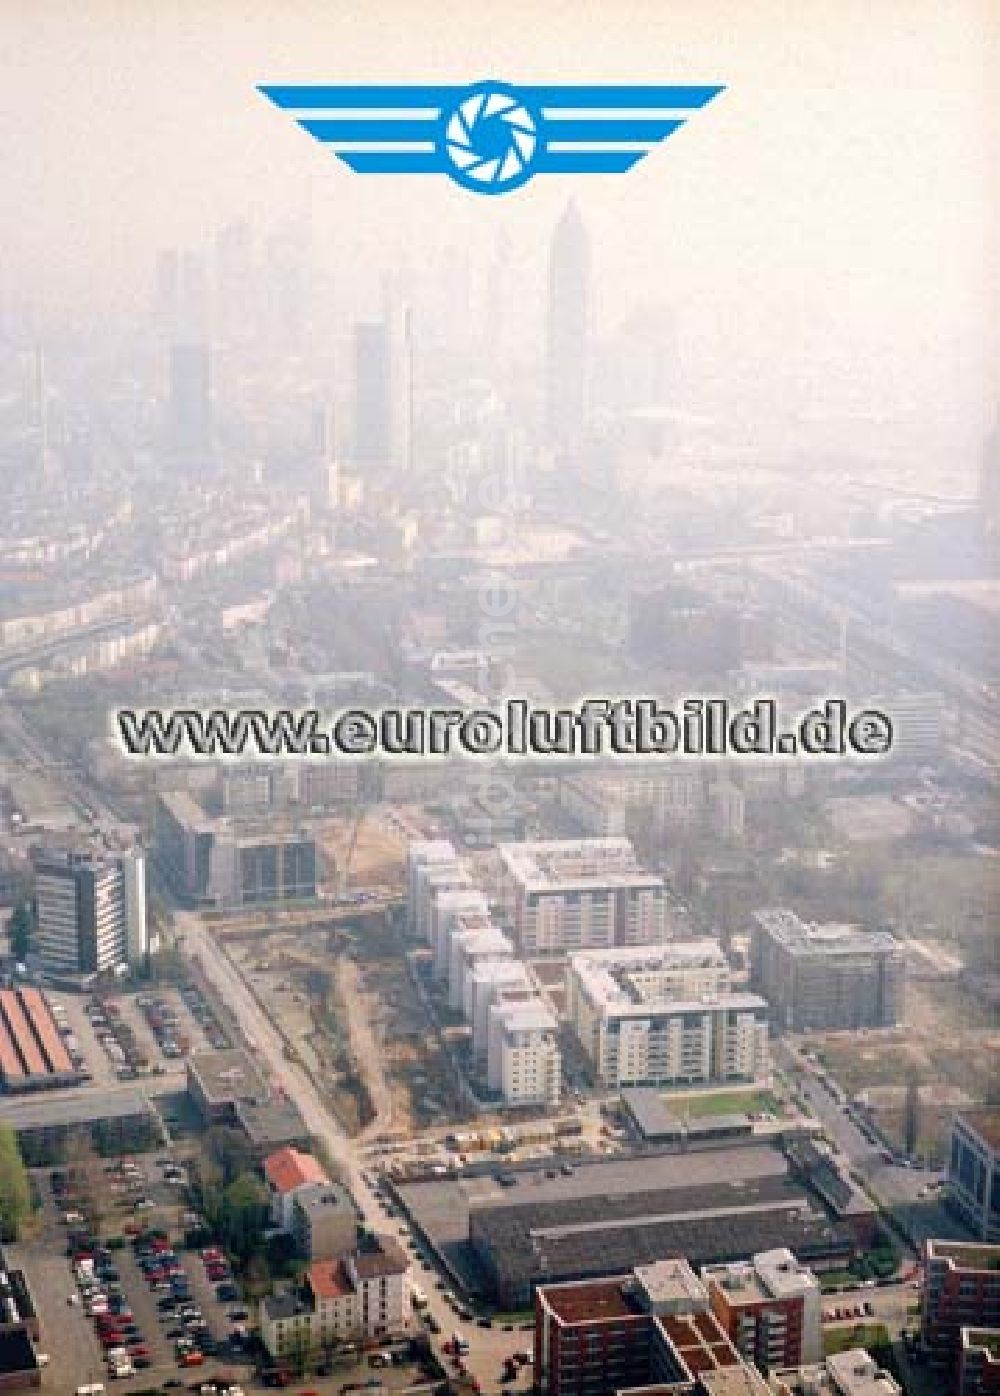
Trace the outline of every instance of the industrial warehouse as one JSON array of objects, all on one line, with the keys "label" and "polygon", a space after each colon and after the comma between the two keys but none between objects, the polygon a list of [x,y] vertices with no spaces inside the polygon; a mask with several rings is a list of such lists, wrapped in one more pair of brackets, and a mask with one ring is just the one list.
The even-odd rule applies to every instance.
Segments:
[{"label": "industrial warehouse", "polygon": [[5,1092],[12,1093],[69,1085],[82,1079],[82,1074],[74,1065],[64,1044],[47,1002],[36,988],[0,989],[0,1084]]},{"label": "industrial warehouse", "polygon": [[856,1219],[833,1209],[777,1146],[750,1144],[580,1164],[554,1177],[539,1168],[518,1169],[474,1179],[416,1182],[399,1187],[399,1197],[416,1225],[463,1284],[508,1308],[526,1305],[536,1284],[592,1277],[665,1257],[685,1255],[697,1265],[733,1261],[751,1250],[764,1251],[785,1244],[816,1269],[845,1266],[860,1246]]}]

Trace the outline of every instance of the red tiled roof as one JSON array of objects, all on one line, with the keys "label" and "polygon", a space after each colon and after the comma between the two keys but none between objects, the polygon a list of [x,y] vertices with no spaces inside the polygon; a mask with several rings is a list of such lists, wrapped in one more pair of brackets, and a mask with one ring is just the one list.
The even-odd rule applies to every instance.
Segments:
[{"label": "red tiled roof", "polygon": [[280,1149],[267,1157],[264,1163],[264,1172],[268,1182],[278,1193],[285,1194],[309,1183],[329,1183],[328,1177],[318,1160],[313,1156],[289,1146]]},{"label": "red tiled roof", "polygon": [[353,1292],[353,1284],[342,1260],[328,1260],[314,1263],[306,1270],[305,1279],[317,1299],[333,1299],[345,1296]]}]

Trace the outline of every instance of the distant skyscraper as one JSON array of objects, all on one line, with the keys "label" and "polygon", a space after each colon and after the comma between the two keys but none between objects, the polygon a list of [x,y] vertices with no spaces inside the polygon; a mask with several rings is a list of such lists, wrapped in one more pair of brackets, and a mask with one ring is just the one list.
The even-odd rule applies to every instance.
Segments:
[{"label": "distant skyscraper", "polygon": [[389,321],[384,320],[360,323],[355,328],[355,377],[353,459],[359,464],[386,467],[390,464],[392,431],[392,358]]},{"label": "distant skyscraper", "polygon": [[591,259],[589,238],[576,204],[571,201],[556,226],[550,250],[548,286],[546,386],[546,427],[551,444],[562,449],[573,449],[581,443],[586,422],[589,357],[589,310]]},{"label": "distant skyscraper", "polygon": [[378,321],[359,323],[355,328],[354,428],[352,458],[356,463],[405,473],[411,466],[413,421],[412,416],[413,380],[412,314],[408,306],[386,314]]},{"label": "distant skyscraper", "polygon": [[209,349],[205,343],[174,344],[170,351],[169,414],[169,438],[171,449],[186,459],[205,459],[212,451],[212,424]]}]

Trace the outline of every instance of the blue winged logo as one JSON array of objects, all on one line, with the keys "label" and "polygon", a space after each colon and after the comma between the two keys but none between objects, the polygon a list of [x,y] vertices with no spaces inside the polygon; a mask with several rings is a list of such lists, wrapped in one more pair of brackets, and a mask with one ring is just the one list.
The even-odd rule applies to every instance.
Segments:
[{"label": "blue winged logo", "polygon": [[316,139],[331,146],[336,156],[358,174],[444,174],[469,191],[493,195],[511,192],[539,174],[619,174],[627,171],[724,90],[721,86],[517,86],[491,80],[467,86],[260,86],[259,91],[280,109],[293,113],[299,125]]}]

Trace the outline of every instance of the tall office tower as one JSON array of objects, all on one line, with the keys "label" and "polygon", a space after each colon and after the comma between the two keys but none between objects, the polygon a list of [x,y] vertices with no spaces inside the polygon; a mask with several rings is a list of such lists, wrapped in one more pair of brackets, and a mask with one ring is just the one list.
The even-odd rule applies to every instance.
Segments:
[{"label": "tall office tower", "polygon": [[387,320],[361,323],[355,326],[355,365],[353,459],[357,464],[386,468],[390,462],[392,430],[392,389],[391,338]]},{"label": "tall office tower", "polygon": [[575,203],[571,201],[555,228],[550,250],[548,286],[546,386],[546,424],[548,437],[552,445],[562,450],[575,449],[581,444],[586,423],[589,361],[589,310],[591,263],[590,243],[583,221]]},{"label": "tall office tower", "polygon": [[407,472],[411,467],[413,419],[413,363],[412,312],[409,306],[386,310],[380,320],[360,323],[355,328],[355,393],[353,462],[383,470]]},{"label": "tall office tower", "polygon": [[170,351],[170,365],[168,438],[171,449],[187,459],[197,458],[202,464],[212,449],[212,422],[209,348],[204,342],[174,344]]},{"label": "tall office tower", "polygon": [[33,853],[38,917],[37,946],[42,966],[50,972],[77,975],[99,973],[126,963],[139,964],[148,947],[145,898],[145,859],[139,851],[114,856],[105,852],[37,849]]}]

